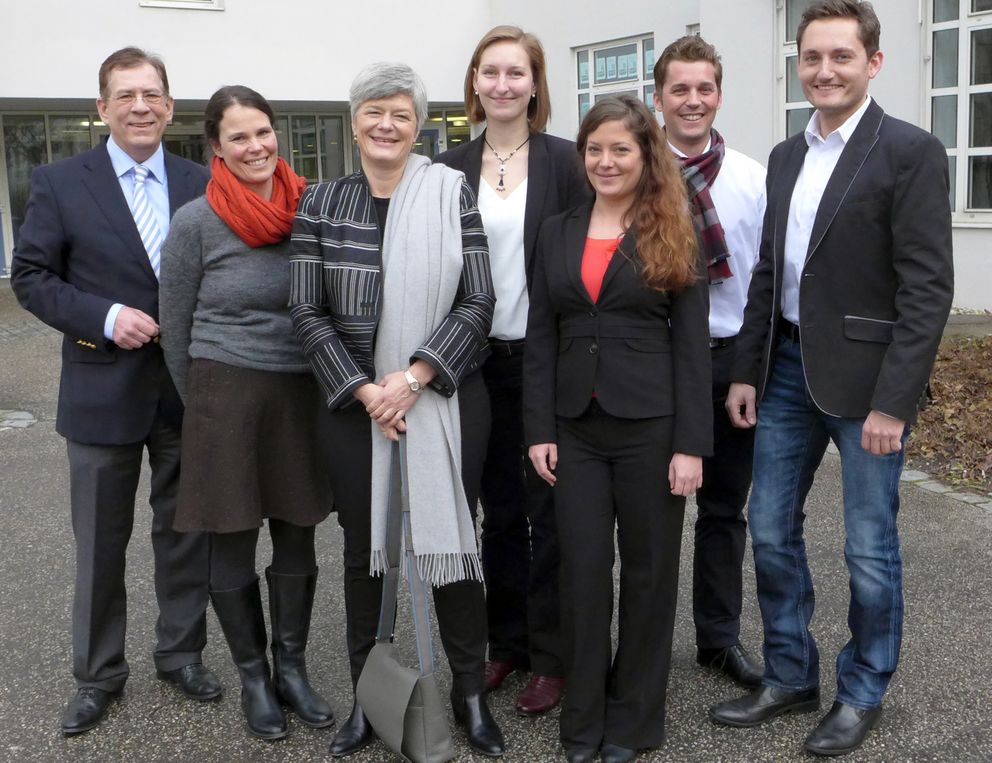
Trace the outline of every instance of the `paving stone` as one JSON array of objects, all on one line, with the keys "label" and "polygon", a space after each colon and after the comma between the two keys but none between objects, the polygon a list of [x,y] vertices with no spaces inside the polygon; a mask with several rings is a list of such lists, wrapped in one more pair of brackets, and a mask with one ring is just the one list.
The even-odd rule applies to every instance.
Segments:
[{"label": "paving stone", "polygon": [[901,481],[914,482],[924,481],[929,479],[929,475],[925,472],[914,470],[903,470],[901,477]]},{"label": "paving stone", "polygon": [[952,492],[946,494],[946,497],[970,504],[979,504],[989,500],[988,496],[981,495],[970,493],[964,493]]},{"label": "paving stone", "polygon": [[944,494],[952,492],[952,488],[935,481],[927,481],[929,482],[916,483],[918,487],[920,487],[931,492]]}]

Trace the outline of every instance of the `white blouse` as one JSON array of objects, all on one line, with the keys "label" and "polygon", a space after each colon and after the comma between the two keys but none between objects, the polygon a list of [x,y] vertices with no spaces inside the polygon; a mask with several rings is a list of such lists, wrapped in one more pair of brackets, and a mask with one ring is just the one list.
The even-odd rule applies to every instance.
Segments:
[{"label": "white blouse", "polygon": [[479,182],[478,205],[488,239],[491,268],[497,301],[490,334],[492,338],[509,341],[523,338],[526,332],[527,316],[529,305],[525,267],[524,234],[524,220],[526,207],[527,179],[519,185],[507,196],[503,196],[490,187],[483,179]]}]

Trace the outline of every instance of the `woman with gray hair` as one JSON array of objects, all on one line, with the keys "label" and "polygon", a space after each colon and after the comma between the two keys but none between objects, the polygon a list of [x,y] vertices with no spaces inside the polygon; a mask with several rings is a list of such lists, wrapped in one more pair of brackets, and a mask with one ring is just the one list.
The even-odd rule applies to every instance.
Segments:
[{"label": "woman with gray hair", "polygon": [[[296,333],[331,409],[329,432],[336,456],[328,466],[340,524],[344,532],[344,579],[348,645],[353,685],[357,682],[376,637],[384,564],[386,498],[392,441],[405,432],[413,548],[422,578],[432,585],[441,639],[452,671],[452,704],[456,720],[465,726],[470,746],[486,755],[502,755],[505,742],[486,705],[483,678],[487,633],[485,604],[473,520],[490,423],[488,399],[480,371],[495,304],[486,238],[473,195],[462,174],[410,152],[428,111],[426,95],[421,79],[406,65],[379,63],[362,70],[351,86],[352,127],[361,159],[361,172],[308,189],[301,200],[292,237],[290,306]],[[374,740],[374,732],[358,704],[331,744],[330,753],[339,757],[358,751]]]}]

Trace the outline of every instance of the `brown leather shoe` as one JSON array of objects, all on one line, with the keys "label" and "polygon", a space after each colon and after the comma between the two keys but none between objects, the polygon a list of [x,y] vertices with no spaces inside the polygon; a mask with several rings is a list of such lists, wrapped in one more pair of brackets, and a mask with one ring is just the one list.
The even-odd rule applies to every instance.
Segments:
[{"label": "brown leather shoe", "polygon": [[564,685],[564,679],[559,677],[551,677],[534,674],[517,700],[515,709],[519,715],[532,716],[543,714],[557,706],[561,701]]},{"label": "brown leather shoe", "polygon": [[490,692],[500,688],[507,677],[513,672],[520,669],[516,663],[511,661],[506,661],[492,660],[485,663],[484,684],[484,688],[486,692]]}]

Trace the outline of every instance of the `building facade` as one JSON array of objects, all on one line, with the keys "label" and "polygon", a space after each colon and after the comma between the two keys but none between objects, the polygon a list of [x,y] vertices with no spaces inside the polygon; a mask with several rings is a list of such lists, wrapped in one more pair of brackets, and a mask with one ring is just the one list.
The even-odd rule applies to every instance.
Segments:
[{"label": "building facade", "polygon": [[[430,156],[472,136],[462,105],[462,81],[468,59],[480,35],[496,23],[513,23],[537,34],[545,45],[553,111],[549,132],[573,138],[582,115],[596,99],[617,92],[633,93],[651,104],[653,59],[674,38],[697,31],[719,48],[725,65],[724,104],[717,124],[731,145],[763,162],[774,143],[804,128],[810,112],[795,74],[795,31],[806,0],[618,0],[606,5],[578,0],[468,0],[449,6],[428,7],[391,0],[369,6],[310,0],[287,0],[277,5],[261,0],[120,0],[83,4],[69,0],[6,5],[0,62],[0,274],[7,271],[27,197],[31,169],[96,145],[107,132],[95,112],[97,66],[110,51],[133,43],[165,58],[177,107],[164,141],[170,150],[203,161],[209,152],[202,136],[202,110],[208,96],[221,84],[247,84],[270,98],[279,116],[280,148],[295,170],[314,182],[351,172],[355,166],[347,104],[348,85],[361,66],[376,60],[404,60],[423,76],[431,101],[430,117],[416,149]],[[870,90],[888,113],[933,131],[946,145],[952,184],[957,307],[992,309],[992,142],[992,0],[874,0],[882,25],[883,68]]]}]

